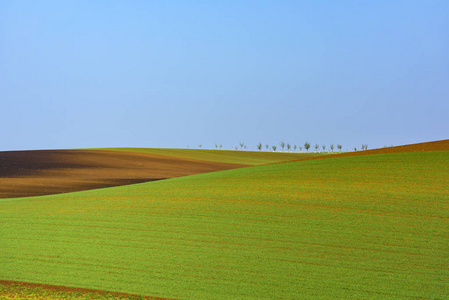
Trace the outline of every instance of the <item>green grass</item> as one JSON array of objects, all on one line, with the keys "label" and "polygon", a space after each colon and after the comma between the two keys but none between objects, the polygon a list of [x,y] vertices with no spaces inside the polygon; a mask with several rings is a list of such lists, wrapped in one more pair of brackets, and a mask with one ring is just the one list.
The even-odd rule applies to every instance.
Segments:
[{"label": "green grass", "polygon": [[98,150],[103,150],[122,151],[144,153],[163,155],[171,156],[189,159],[193,159],[217,162],[253,165],[258,165],[295,160],[316,156],[327,155],[323,153],[310,153],[276,152],[254,151],[241,151],[219,150],[182,149],[170,149],[148,148],[99,148]]},{"label": "green grass", "polygon": [[173,298],[196,299],[274,298],[278,299],[337,298],[440,298],[449,298],[449,151],[437,151],[334,158],[269,165],[204,174],[149,183],[52,196],[0,200],[0,279],[45,283]]}]

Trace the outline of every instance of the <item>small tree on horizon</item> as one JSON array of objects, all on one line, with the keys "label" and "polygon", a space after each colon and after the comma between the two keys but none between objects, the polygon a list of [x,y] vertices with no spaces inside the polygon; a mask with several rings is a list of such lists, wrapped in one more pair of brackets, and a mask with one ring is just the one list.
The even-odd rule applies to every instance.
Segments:
[{"label": "small tree on horizon", "polygon": [[303,147],[301,146],[299,146],[300,153],[301,152],[302,152]]},{"label": "small tree on horizon", "polygon": [[293,146],[294,152],[296,152],[297,146],[298,145],[295,145]]},{"label": "small tree on horizon", "polygon": [[257,148],[260,152],[262,148],[262,143],[261,145],[260,141],[257,145]]},{"label": "small tree on horizon", "polygon": [[222,148],[222,144],[219,145],[220,151]]},{"label": "small tree on horizon", "polygon": [[198,146],[201,150],[202,145],[203,144],[198,144]]},{"label": "small tree on horizon", "polygon": [[288,151],[289,152],[290,152],[291,146],[288,142],[286,146]]},{"label": "small tree on horizon", "polygon": [[318,144],[315,144],[315,152],[318,152],[319,146]]},{"label": "small tree on horizon", "polygon": [[311,146],[309,142],[305,142],[304,147],[306,149],[307,153],[310,147]]},{"label": "small tree on horizon", "polygon": [[242,151],[245,144],[242,142],[240,142],[239,144],[240,146],[240,148]]},{"label": "small tree on horizon", "polygon": [[269,151],[269,145],[267,144],[264,146],[266,147],[266,151]]},{"label": "small tree on horizon", "polygon": [[342,149],[342,145],[340,144],[338,144],[337,147],[340,151],[340,153]]},{"label": "small tree on horizon", "polygon": [[330,148],[332,153],[333,153],[334,147],[333,143],[332,145],[331,143]]},{"label": "small tree on horizon", "polygon": [[325,152],[326,146],[327,145],[322,145],[323,152]]},{"label": "small tree on horizon", "polygon": [[283,142],[280,142],[280,145],[282,149],[283,152],[285,147],[285,142],[281,141]]},{"label": "small tree on horizon", "polygon": [[277,148],[275,145],[274,146],[273,144],[272,148],[275,153]]}]

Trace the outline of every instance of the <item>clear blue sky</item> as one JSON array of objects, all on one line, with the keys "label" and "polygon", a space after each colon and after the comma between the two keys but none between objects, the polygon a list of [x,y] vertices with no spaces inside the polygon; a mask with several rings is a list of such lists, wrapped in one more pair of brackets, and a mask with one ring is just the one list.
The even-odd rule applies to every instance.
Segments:
[{"label": "clear blue sky", "polygon": [[144,147],[197,148],[198,143],[209,149],[217,143],[228,149],[243,141],[253,150],[257,143],[276,145],[283,141],[298,145],[308,141],[313,144],[342,144],[345,150],[368,143],[369,148],[429,141],[449,138],[449,1],[358,1],[99,1],[68,0],[42,1],[0,0],[0,150],[106,147]]}]

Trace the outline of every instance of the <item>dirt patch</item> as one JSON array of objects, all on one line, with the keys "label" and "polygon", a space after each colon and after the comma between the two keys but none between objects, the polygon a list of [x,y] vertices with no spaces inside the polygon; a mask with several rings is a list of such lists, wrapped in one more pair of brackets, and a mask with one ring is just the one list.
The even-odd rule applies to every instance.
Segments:
[{"label": "dirt patch", "polygon": [[326,155],[315,157],[308,158],[297,160],[298,161],[332,158],[340,157],[359,156],[364,155],[383,154],[394,153],[411,152],[434,151],[449,151],[449,138],[448,140],[444,140],[429,142],[406,145],[400,146],[381,148],[369,150],[352,152],[330,155]]},{"label": "dirt patch", "polygon": [[7,286],[16,285],[28,288],[40,288],[51,291],[70,293],[74,293],[89,294],[89,293],[110,295],[118,298],[121,297],[126,297],[143,299],[160,300],[166,300],[171,298],[152,297],[150,296],[143,296],[131,294],[114,292],[105,291],[92,289],[81,288],[61,286],[33,283],[22,282],[5,280],[0,280],[0,285]]},{"label": "dirt patch", "polygon": [[40,150],[36,151],[14,151],[0,152],[0,198],[12,198],[56,194],[131,184],[223,170],[245,167],[247,165],[214,162],[180,158],[152,154],[98,150]]}]

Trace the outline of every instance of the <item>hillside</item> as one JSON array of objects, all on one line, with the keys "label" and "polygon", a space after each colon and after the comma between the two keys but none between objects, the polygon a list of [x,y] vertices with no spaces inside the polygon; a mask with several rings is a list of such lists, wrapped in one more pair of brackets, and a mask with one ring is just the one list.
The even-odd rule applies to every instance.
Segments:
[{"label": "hillside", "polygon": [[325,155],[314,157],[307,157],[299,159],[300,160],[320,159],[340,157],[348,157],[366,155],[386,154],[391,153],[401,153],[414,152],[437,151],[449,151],[449,139],[443,140],[428,142],[412,144],[391,147],[387,147],[368,150],[360,151],[349,152],[339,153],[335,153],[331,156]]},{"label": "hillside", "polygon": [[448,231],[449,209],[449,151],[433,151],[357,156],[293,162],[238,169],[113,188],[33,198],[0,200],[0,264],[0,279],[51,284],[182,299],[277,298],[449,298],[449,238]]},{"label": "hillside", "polygon": [[56,194],[139,183],[190,175],[237,168],[253,165],[292,160],[307,157],[315,157],[320,154],[232,151],[173,149],[118,148],[112,149],[64,150],[10,151],[0,152],[0,198],[14,198]]},{"label": "hillside", "polygon": [[165,149],[153,148],[106,148],[102,150],[132,152],[153,154],[166,155],[182,158],[193,159],[215,162],[229,163],[249,165],[259,165],[280,162],[292,161],[305,158],[316,157],[327,155],[322,153],[302,152],[284,152],[250,151],[211,150],[191,149],[177,149],[169,148]]},{"label": "hillside", "polygon": [[0,198],[24,197],[55,194],[132,184],[203,173],[243,167],[247,165],[197,160],[186,158],[163,155],[133,152],[123,152],[100,150],[42,150],[38,151],[16,151],[0,152]]}]

